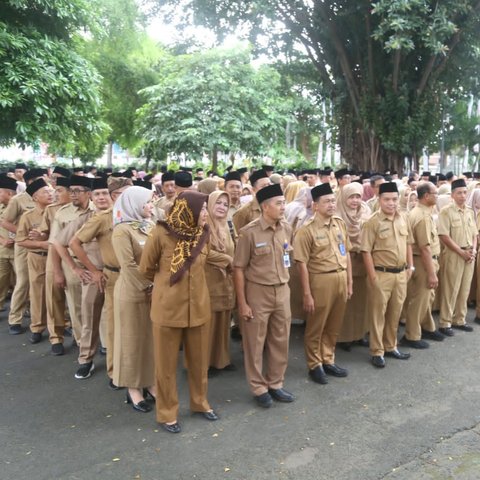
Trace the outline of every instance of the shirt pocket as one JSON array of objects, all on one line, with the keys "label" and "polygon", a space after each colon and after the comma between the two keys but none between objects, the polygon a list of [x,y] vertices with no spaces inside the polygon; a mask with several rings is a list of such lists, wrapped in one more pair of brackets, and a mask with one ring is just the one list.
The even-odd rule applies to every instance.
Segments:
[{"label": "shirt pocket", "polygon": [[272,250],[271,246],[269,245],[264,246],[255,248],[254,253],[254,255],[260,257],[258,258],[262,258],[264,256],[271,254]]},{"label": "shirt pocket", "polygon": [[320,260],[324,259],[324,258],[328,257],[331,251],[329,238],[326,236],[322,236],[320,237],[316,237],[314,243],[315,241],[315,253],[314,257]]}]

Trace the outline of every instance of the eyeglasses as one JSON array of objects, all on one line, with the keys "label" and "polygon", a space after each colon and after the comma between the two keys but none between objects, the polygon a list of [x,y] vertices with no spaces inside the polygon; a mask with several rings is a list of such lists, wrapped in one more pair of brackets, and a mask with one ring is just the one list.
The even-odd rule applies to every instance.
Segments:
[{"label": "eyeglasses", "polygon": [[76,195],[87,192],[89,190],[85,189],[70,189],[68,190],[71,195]]}]

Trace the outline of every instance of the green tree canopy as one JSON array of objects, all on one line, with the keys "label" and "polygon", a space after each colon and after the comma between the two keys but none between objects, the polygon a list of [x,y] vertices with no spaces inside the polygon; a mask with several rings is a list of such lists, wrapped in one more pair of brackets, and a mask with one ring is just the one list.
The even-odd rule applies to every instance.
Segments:
[{"label": "green tree canopy", "polygon": [[40,139],[58,147],[73,144],[82,137],[85,143],[99,138],[102,128],[98,121],[101,104],[98,92],[100,78],[92,65],[78,54],[78,45],[84,40],[79,35],[80,30],[89,31],[96,26],[94,5],[87,0],[3,0],[0,12],[0,143],[7,145],[14,141],[30,145]]},{"label": "green tree canopy", "polygon": [[250,52],[246,49],[214,49],[205,52],[182,55],[171,55],[162,59],[159,68],[160,83],[142,90],[146,102],[138,111],[138,130],[152,150],[161,150],[165,153],[185,154],[199,158],[203,153],[211,154],[215,166],[218,151],[233,153],[237,151],[252,155],[266,153],[269,147],[277,141],[279,135],[283,136],[285,115],[284,106],[279,96],[280,77],[276,71],[268,67],[253,68],[250,62]]},{"label": "green tree canopy", "polygon": [[440,128],[442,97],[454,98],[461,87],[470,92],[469,79],[478,77],[478,63],[480,52],[479,20],[480,4],[479,0],[379,0],[372,2],[365,0],[262,0],[251,2],[235,0],[157,0],[158,5],[164,8],[182,6],[190,11],[194,22],[208,27],[222,35],[230,32],[247,30],[255,46],[265,45],[265,38],[271,40],[264,51],[276,57],[281,52],[286,58],[304,53],[315,67],[317,80],[327,98],[332,100],[339,142],[345,159],[352,165],[366,169],[401,168],[405,155],[415,159]]}]

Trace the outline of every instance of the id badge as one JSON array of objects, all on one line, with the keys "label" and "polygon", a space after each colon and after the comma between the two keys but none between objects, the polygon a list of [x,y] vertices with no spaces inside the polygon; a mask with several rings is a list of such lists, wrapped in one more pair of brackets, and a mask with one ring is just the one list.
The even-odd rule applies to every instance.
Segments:
[{"label": "id badge", "polygon": [[284,267],[286,268],[290,268],[291,264],[290,263],[290,257],[288,253],[285,253],[283,256]]},{"label": "id badge", "polygon": [[345,256],[346,254],[346,250],[345,245],[344,243],[340,243],[339,245],[339,249],[342,256]]}]

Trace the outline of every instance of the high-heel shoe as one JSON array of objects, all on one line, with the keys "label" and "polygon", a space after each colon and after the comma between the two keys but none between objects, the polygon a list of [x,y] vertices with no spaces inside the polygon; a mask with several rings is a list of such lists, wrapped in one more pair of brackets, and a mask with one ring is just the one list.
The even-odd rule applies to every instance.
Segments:
[{"label": "high-heel shoe", "polygon": [[156,402],[156,398],[155,397],[148,389],[149,388],[144,388],[143,391],[143,395],[146,401],[151,401],[154,403]]},{"label": "high-heel shoe", "polygon": [[127,404],[132,404],[133,409],[140,412],[144,413],[148,413],[152,410],[151,406],[147,404],[145,400],[143,400],[138,403],[134,403],[128,391],[127,390],[126,396],[126,400]]}]

